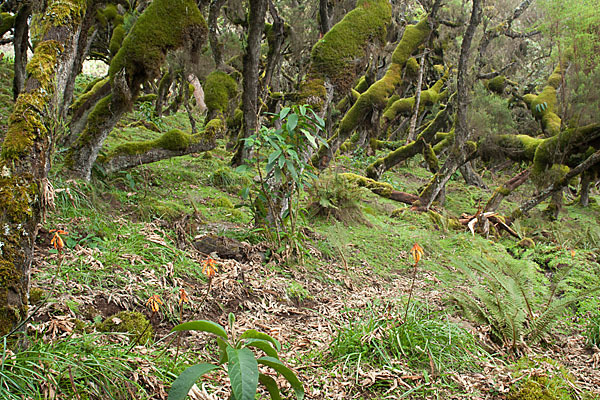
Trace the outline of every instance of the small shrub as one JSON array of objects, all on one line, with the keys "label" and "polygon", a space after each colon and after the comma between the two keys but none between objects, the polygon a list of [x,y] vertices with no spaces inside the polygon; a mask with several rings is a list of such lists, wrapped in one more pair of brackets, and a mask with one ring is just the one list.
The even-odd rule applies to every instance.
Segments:
[{"label": "small shrub", "polygon": [[224,167],[216,170],[209,176],[208,180],[209,184],[213,186],[224,190],[230,193],[237,193],[241,188],[246,186],[250,184],[251,182],[247,176],[238,174],[229,167]]},{"label": "small shrub", "polygon": [[[192,366],[183,371],[173,383],[168,396],[168,400],[182,400],[186,398],[189,391],[195,383],[204,375],[216,369],[225,369],[230,378],[232,394],[231,398],[239,400],[255,400],[257,388],[259,382],[266,387],[271,399],[282,399],[277,382],[271,376],[261,373],[258,368],[259,365],[270,367],[285,378],[291,385],[297,399],[302,400],[304,396],[304,389],[294,372],[285,366],[279,359],[278,353],[282,347],[277,340],[266,334],[253,329],[247,330],[237,337],[234,330],[235,318],[231,312],[229,318],[229,326],[230,334],[219,324],[205,320],[188,322],[175,326],[172,331],[195,331],[211,333],[217,336],[217,342],[219,349],[219,360],[216,365],[205,363]],[[262,351],[266,356],[257,358],[254,349]]]},{"label": "small shrub", "polygon": [[309,194],[310,204],[309,208],[313,215],[328,218],[333,218],[345,224],[355,221],[366,221],[360,208],[359,203],[363,191],[356,184],[341,176],[337,175],[326,175],[315,181],[312,187],[308,189]]}]

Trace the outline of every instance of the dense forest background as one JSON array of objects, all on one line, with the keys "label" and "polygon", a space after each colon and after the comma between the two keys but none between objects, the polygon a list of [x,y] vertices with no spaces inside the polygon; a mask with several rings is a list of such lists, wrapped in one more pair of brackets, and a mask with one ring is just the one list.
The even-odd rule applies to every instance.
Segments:
[{"label": "dense forest background", "polygon": [[431,0],[409,1],[369,0],[151,0],[0,0],[0,81],[0,334],[4,335],[0,369],[0,397],[10,399],[237,398],[454,398],[579,399],[600,397],[600,300],[600,209],[597,202],[600,161],[600,67],[600,2],[596,0]]}]

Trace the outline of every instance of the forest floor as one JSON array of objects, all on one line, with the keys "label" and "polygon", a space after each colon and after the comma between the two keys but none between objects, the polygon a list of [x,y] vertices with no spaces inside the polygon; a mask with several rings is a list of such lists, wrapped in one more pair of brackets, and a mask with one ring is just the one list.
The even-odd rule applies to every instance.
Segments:
[{"label": "forest floor", "polygon": [[[61,150],[49,177],[54,186],[56,208],[48,215],[37,239],[31,283],[33,317],[28,325],[29,350],[20,354],[4,348],[0,382],[22,365],[22,374],[40,378],[5,398],[106,398],[166,399],[171,382],[190,364],[215,361],[219,354],[213,336],[189,332],[177,339],[170,329],[181,321],[205,319],[227,326],[228,313],[236,314],[236,333],[250,328],[268,333],[283,343],[280,358],[298,374],[309,399],[531,399],[536,398],[561,399],[600,398],[600,350],[594,346],[594,327],[600,327],[599,300],[595,295],[583,296],[567,308],[541,340],[518,344],[516,349],[502,344],[489,326],[466,319],[455,302],[460,292],[470,297],[475,288],[465,272],[476,263],[498,263],[533,272],[527,284],[534,310],[543,310],[554,275],[569,268],[569,275],[553,293],[560,300],[600,283],[600,194],[593,190],[589,207],[581,208],[570,189],[565,192],[565,206],[556,221],[547,220],[540,207],[511,225],[520,236],[533,239],[534,246],[496,231],[486,237],[465,229],[450,229],[449,217],[475,213],[493,193],[493,188],[519,170],[485,171],[483,176],[490,190],[466,186],[459,174],[449,182],[445,206],[436,208],[437,214],[415,212],[405,205],[378,196],[365,189],[357,191],[358,213],[348,221],[310,217],[304,226],[305,254],[302,261],[284,264],[252,223],[250,214],[237,193],[255,177],[230,170],[224,140],[214,151],[171,159],[106,176],[97,170],[91,183],[71,181],[60,177]],[[190,130],[186,113],[155,119],[143,103],[124,119],[105,144],[108,148],[124,141],[153,139],[161,134],[133,126],[138,119],[152,119],[162,131],[174,128]],[[418,158],[384,175],[383,179],[401,191],[415,193],[431,177]],[[193,399],[228,399],[229,381],[225,371],[218,371],[198,382]],[[342,156],[326,174],[330,178],[341,172],[361,173],[373,157],[357,153],[352,157]],[[139,311],[150,321],[151,329],[139,324],[126,332],[110,332],[126,325],[122,311]],[[528,184],[511,195],[498,210],[506,215],[535,190]],[[4,131],[10,103],[9,93],[0,90],[0,109]],[[64,230],[65,251],[59,254],[52,245],[53,229]],[[202,269],[208,257],[215,259],[218,269],[210,284]],[[415,271],[411,248],[417,242],[425,252]],[[151,312],[146,303],[152,295],[161,297],[160,312]],[[184,289],[191,300],[180,309],[180,290]],[[3,81],[11,76],[3,62],[0,77]],[[409,303],[409,292],[414,280],[414,292]],[[306,196],[306,205],[317,199]]]}]

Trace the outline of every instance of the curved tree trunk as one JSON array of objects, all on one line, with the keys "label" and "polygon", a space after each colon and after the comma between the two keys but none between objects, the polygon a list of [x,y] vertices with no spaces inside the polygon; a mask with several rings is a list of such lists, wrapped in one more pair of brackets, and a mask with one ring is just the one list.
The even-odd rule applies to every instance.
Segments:
[{"label": "curved tree trunk", "polygon": [[43,122],[56,118],[57,106],[56,96],[60,95],[66,83],[65,69],[60,66],[72,65],[75,57],[75,45],[79,35],[81,19],[85,13],[87,2],[75,0],[51,0],[44,13],[41,40],[36,47],[34,54],[28,65],[30,73],[23,90],[17,99],[0,155],[0,226],[4,226],[0,231],[0,335],[5,334],[26,317],[30,268],[33,256],[33,246],[37,233],[38,225],[47,206],[47,174],[51,152],[52,133]]}]

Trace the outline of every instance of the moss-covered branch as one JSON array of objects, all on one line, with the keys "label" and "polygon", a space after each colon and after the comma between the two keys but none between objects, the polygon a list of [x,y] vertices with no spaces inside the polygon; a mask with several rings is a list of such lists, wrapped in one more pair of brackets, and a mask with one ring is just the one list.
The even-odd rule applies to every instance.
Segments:
[{"label": "moss-covered branch", "polygon": [[113,57],[109,67],[109,77],[112,93],[98,102],[88,118],[86,127],[68,152],[65,161],[65,166],[71,176],[90,179],[92,165],[95,161],[102,144],[116,123],[126,111],[130,109],[140,92],[141,85],[148,80],[157,78],[161,73],[160,69],[168,52],[177,49],[184,49],[192,60],[199,55],[207,34],[207,26],[194,0],[154,0],[140,16],[123,42],[117,54]]},{"label": "moss-covered branch", "polygon": [[357,127],[365,121],[369,120],[374,110],[382,110],[386,107],[388,100],[402,80],[402,71],[411,54],[429,37],[430,29],[428,18],[426,17],[416,25],[407,26],[401,39],[392,55],[392,62],[388,68],[384,77],[373,84],[363,93],[344,116],[336,133],[329,141],[327,146],[322,146],[313,160],[314,165],[321,169],[328,165],[332,155],[336,153],[341,144],[348,139]]},{"label": "moss-covered branch", "polygon": [[370,179],[379,179],[383,173],[403,161],[423,152],[424,147],[426,143],[430,143],[434,137],[448,122],[448,106],[438,112],[435,117],[419,135],[416,140],[400,147],[377,160],[367,167],[366,174]]},{"label": "moss-covered branch", "polygon": [[360,187],[365,187],[374,193],[380,196],[407,204],[412,204],[419,199],[418,196],[408,193],[398,191],[393,188],[390,184],[376,181],[362,176],[350,173],[344,173],[339,175]]},{"label": "moss-covered branch", "polygon": [[561,118],[556,114],[557,96],[556,90],[557,90],[562,81],[562,76],[563,72],[561,63],[559,63],[549,78],[546,85],[539,95],[528,94],[523,97],[524,102],[526,103],[535,119],[540,121],[544,133],[548,136],[554,136],[560,132],[561,124]]},{"label": "moss-covered branch", "polygon": [[149,141],[133,142],[123,144],[118,146],[103,157],[99,157],[98,162],[104,169],[108,173],[130,168],[140,165],[154,162],[172,157],[212,150],[216,146],[215,137],[207,132],[191,135],[175,129],[167,132],[157,139]]}]

